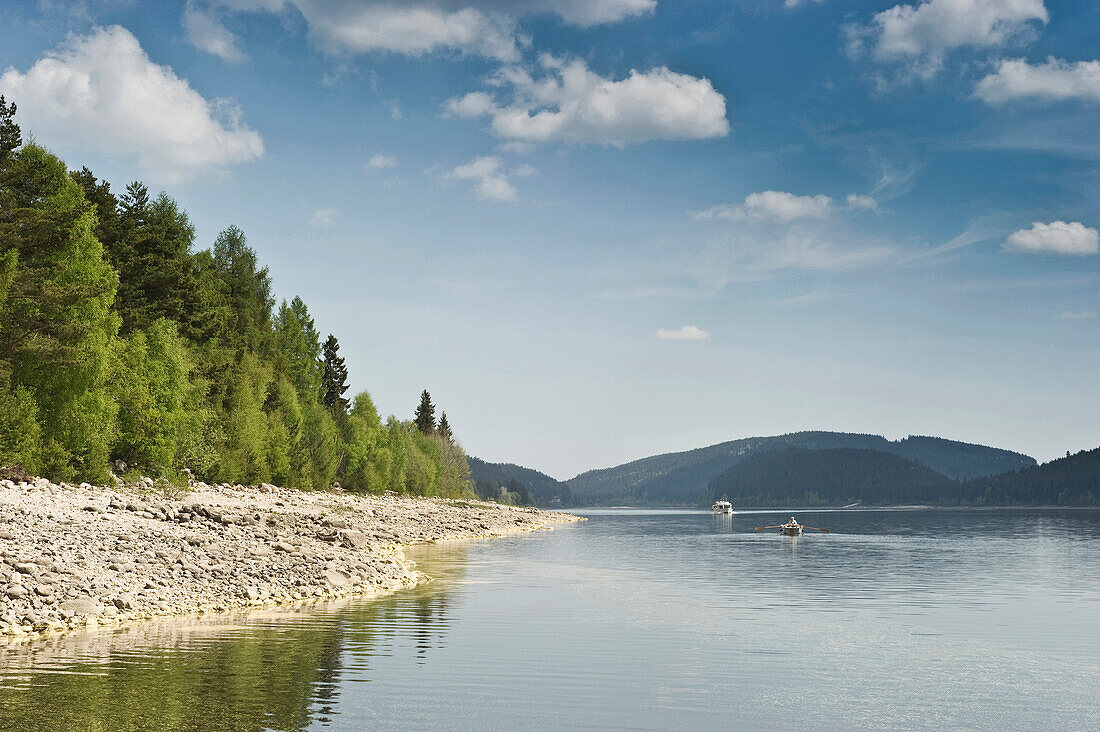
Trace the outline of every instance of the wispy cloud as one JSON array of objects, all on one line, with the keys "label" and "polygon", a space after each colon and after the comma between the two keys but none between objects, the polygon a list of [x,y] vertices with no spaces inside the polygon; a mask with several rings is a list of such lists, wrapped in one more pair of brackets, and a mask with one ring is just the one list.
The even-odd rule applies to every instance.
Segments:
[{"label": "wispy cloud", "polygon": [[338,212],[334,207],[315,210],[311,218],[311,225],[322,228],[332,227],[335,223]]},{"label": "wispy cloud", "polygon": [[382,170],[396,167],[397,163],[396,159],[393,155],[375,154],[370,159],[367,164],[368,168],[376,170]]},{"label": "wispy cloud", "polygon": [[658,329],[655,334],[657,339],[669,341],[702,341],[710,338],[710,334],[706,331],[692,325],[685,325],[675,329]]}]

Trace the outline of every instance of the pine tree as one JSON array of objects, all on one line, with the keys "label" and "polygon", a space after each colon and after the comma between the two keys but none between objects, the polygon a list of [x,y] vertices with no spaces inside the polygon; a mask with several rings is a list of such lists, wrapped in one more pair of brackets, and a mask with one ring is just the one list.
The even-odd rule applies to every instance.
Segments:
[{"label": "pine tree", "polygon": [[331,411],[337,414],[346,414],[350,405],[349,400],[342,395],[348,390],[347,378],[348,374],[344,359],[338,355],[339,345],[338,341],[334,335],[330,334],[323,346],[323,370],[321,379],[322,397],[323,404]]},{"label": "pine tree", "polygon": [[414,423],[418,430],[423,434],[432,434],[435,430],[435,408],[431,401],[430,393],[425,389],[422,393],[420,403],[416,411]]},{"label": "pine tree", "polygon": [[446,413],[442,411],[438,426],[438,432],[440,437],[450,444],[454,444],[453,434],[447,419]]}]

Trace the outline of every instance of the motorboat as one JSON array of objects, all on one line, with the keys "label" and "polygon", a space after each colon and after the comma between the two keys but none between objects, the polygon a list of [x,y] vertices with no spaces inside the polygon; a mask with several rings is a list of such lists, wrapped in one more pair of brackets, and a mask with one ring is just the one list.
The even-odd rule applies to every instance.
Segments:
[{"label": "motorboat", "polygon": [[724,494],[721,498],[712,505],[712,512],[716,514],[725,515],[731,515],[733,511],[732,503],[728,500],[728,496]]}]

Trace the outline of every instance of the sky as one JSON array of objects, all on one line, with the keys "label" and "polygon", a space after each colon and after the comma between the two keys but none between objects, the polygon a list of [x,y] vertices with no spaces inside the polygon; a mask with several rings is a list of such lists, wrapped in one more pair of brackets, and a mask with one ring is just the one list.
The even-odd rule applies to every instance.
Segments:
[{"label": "sky", "polygon": [[1100,443],[1100,4],[1088,0],[347,0],[192,0],[188,2],[0,0],[0,92],[16,103],[22,129],[75,167],[85,165],[119,191],[134,178],[171,195],[191,214],[200,248],[235,223],[270,268],[278,298],[303,297],[323,334],[338,335],[354,392],[369,390],[381,412],[409,419],[426,387],[469,453],[490,461],[516,462],[565,479],[585,470],[741,437],[821,429],[903,436],[932,435],[1014,449],[1044,461]]}]

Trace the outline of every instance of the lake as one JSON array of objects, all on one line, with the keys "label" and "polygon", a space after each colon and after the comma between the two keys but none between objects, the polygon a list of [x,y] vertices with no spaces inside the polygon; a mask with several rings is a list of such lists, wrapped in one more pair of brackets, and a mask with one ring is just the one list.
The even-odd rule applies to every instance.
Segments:
[{"label": "lake", "polygon": [[790,516],[792,512],[742,512],[726,518],[688,510],[585,510],[588,521],[534,534],[417,548],[410,554],[435,581],[389,597],[226,617],[152,622],[129,629],[58,637],[0,648],[0,726],[7,729],[151,730],[446,729],[600,728],[605,729],[855,728],[1100,729],[1100,510],[898,510],[794,511],[801,523],[832,529],[795,538],[752,529]]}]

